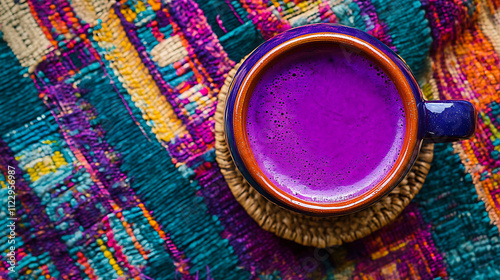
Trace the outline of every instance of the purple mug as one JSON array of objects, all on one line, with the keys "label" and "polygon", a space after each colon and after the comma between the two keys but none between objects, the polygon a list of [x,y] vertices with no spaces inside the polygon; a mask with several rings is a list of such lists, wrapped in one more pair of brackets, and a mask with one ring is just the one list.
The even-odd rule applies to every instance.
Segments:
[{"label": "purple mug", "polygon": [[[225,117],[225,136],[232,157],[238,169],[251,186],[272,202],[287,209],[309,215],[324,216],[345,215],[366,208],[390,192],[405,176],[414,164],[423,141],[438,142],[456,141],[468,138],[474,134],[477,115],[473,105],[466,101],[424,101],[419,87],[410,69],[402,59],[388,47],[372,36],[359,30],[345,26],[328,24],[314,24],[292,29],[274,37],[256,48],[241,65],[233,79],[226,102]],[[264,164],[257,160],[249,139],[258,137],[260,141],[274,141],[265,137],[251,135],[256,129],[250,130],[247,123],[250,100],[255,91],[262,85],[262,78],[271,75],[268,71],[303,52],[307,57],[308,50],[316,51],[320,49],[323,51],[326,59],[329,50],[341,50],[359,57],[359,61],[368,61],[376,66],[379,75],[387,77],[397,92],[403,119],[401,143],[392,163],[384,174],[370,185],[361,186],[359,192],[320,201],[305,198],[298,194],[289,190],[286,184],[278,182]],[[264,108],[266,104],[262,103],[254,106]],[[306,73],[301,75],[303,79],[309,78]],[[331,88],[335,85],[335,81],[331,81]],[[293,108],[300,111],[301,106]],[[342,135],[334,135],[331,137],[342,137]],[[292,131],[296,136],[301,133]],[[371,141],[368,136],[364,141]],[[252,108],[252,112],[260,108]],[[315,143],[319,146],[325,143]]]}]

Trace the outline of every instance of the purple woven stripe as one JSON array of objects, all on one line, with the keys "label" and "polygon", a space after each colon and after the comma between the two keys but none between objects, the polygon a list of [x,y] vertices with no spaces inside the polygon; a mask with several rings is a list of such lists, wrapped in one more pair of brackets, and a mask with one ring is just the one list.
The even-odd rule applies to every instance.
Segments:
[{"label": "purple woven stripe", "polygon": [[[70,55],[74,53],[71,49],[60,56],[55,56],[53,52],[48,55],[46,60],[37,67],[38,74],[48,78],[56,85],[46,85],[40,77],[35,80],[38,90],[44,93],[43,97],[46,105],[51,109],[62,131],[72,132],[65,134],[66,140],[72,149],[78,151],[90,165],[90,173],[94,174],[94,180],[103,185],[105,189],[99,188],[95,185],[91,186],[91,196],[85,205],[80,205],[75,212],[67,209],[65,220],[74,219],[76,226],[69,229],[74,232],[62,231],[58,235],[73,234],[78,225],[82,225],[84,229],[83,236],[99,236],[98,228],[107,213],[116,212],[110,204],[115,204],[123,209],[129,209],[142,203],[127,182],[127,175],[120,170],[120,155],[108,144],[104,138],[105,133],[99,125],[91,124],[90,120],[95,118],[98,114],[94,107],[83,98],[77,97],[76,93],[82,95],[87,93],[82,89],[74,89],[72,85],[65,83],[64,78],[69,78],[68,71],[77,71],[76,65],[65,61],[70,59]],[[191,279],[189,275],[189,264],[184,255],[172,241],[167,232],[164,245],[166,251],[176,264],[183,264],[185,279]],[[82,59],[80,69],[86,65],[97,60],[92,54],[97,55],[91,46],[80,44],[83,46],[75,46],[81,59]],[[93,207],[97,202],[106,208],[106,213],[102,213]],[[89,240],[83,239],[78,242],[81,247]],[[74,262],[70,258],[62,262]],[[89,54],[84,60],[83,54]],[[100,64],[105,73],[104,65]],[[117,89],[113,86],[115,90],[119,94]],[[66,181],[70,181],[68,177]]]},{"label": "purple woven stripe", "polygon": [[477,9],[477,4],[469,0],[460,1],[438,0],[420,0],[426,12],[426,18],[428,19],[433,39],[433,48],[435,48],[456,39],[462,30],[466,29],[472,22],[473,16]]},{"label": "purple woven stripe", "polygon": [[[359,7],[361,12],[360,13],[365,23],[367,29],[367,33],[368,33],[377,38],[392,49],[393,51],[397,52],[396,47],[392,43],[392,39],[390,34],[389,34],[387,25],[379,20],[377,15],[376,10],[371,1],[372,0],[353,0]],[[369,18],[369,20],[366,19]]]},{"label": "purple woven stripe", "polygon": [[[69,255],[65,243],[61,242],[61,236],[63,233],[54,230],[54,226],[44,211],[39,199],[32,191],[28,184],[24,179],[22,170],[15,159],[12,151],[4,141],[0,138],[0,169],[6,178],[8,166],[14,167],[16,172],[16,184],[17,200],[30,207],[29,209],[22,207],[17,207],[17,217],[24,217],[29,223],[26,227],[16,226],[17,233],[23,238],[26,249],[34,256],[38,256],[46,252],[50,254],[52,261],[62,276],[65,276],[72,279],[82,279],[78,269]],[[2,276],[2,280],[10,278]]]},{"label": "purple woven stripe", "polygon": [[[168,102],[172,105],[176,116],[182,121],[192,138],[168,143],[168,150],[179,162],[187,161],[190,156],[196,156],[203,153],[207,150],[207,143],[212,143],[214,139],[210,128],[214,126],[214,121],[206,121],[215,111],[215,106],[212,108],[204,108],[209,111],[204,112],[196,111],[196,119],[192,119],[191,116],[184,114],[181,108],[185,105],[176,97],[181,94],[177,88],[170,87],[163,78],[148,54],[144,46],[137,35],[136,26],[128,21],[126,19],[121,11],[121,6],[118,2],[114,8],[116,13],[125,29],[128,38],[137,51],[141,60],[146,67],[153,78],[161,93],[166,97]],[[156,13],[158,22],[162,25],[171,24],[162,9]],[[193,87],[197,81],[190,80],[185,82]],[[196,147],[187,144],[193,141],[197,143]],[[184,157],[175,152],[179,149],[183,150],[180,152]],[[188,147],[189,154],[185,152],[184,147]],[[209,81],[204,81],[209,85]]]},{"label": "purple woven stripe", "polygon": [[[424,223],[417,207],[411,203],[396,220],[394,223],[380,230],[375,233],[348,246],[352,258],[358,260],[354,274],[357,276],[378,279],[390,278],[399,279],[433,279],[438,277],[447,278],[446,269],[441,255],[437,250],[431,236],[431,225]],[[390,270],[389,266],[394,266],[395,271]]]},{"label": "purple woven stripe", "polygon": [[[33,8],[31,12],[36,14],[41,24],[47,28],[47,30],[54,40],[61,42],[67,42],[68,38],[57,31],[62,27],[67,27],[68,31],[73,35],[77,35],[82,33],[86,33],[89,27],[88,23],[82,26],[80,19],[73,23],[73,19],[67,16],[68,12],[71,12],[74,16],[76,14],[70,4],[67,0],[56,0],[46,1],[28,0],[29,5]],[[57,22],[55,27],[49,19],[50,17]]]},{"label": "purple woven stripe", "polygon": [[[53,51],[47,55],[45,60],[41,61],[37,66],[35,75],[39,75],[39,71],[43,72],[44,77],[48,78],[51,84],[55,84],[60,83],[60,80],[68,77],[71,75],[67,72],[70,69],[76,72],[84,68],[97,60],[95,51],[91,52],[88,50],[92,47],[82,42],[80,42],[71,49],[66,51],[59,56],[55,55]],[[40,85],[43,80],[39,80],[34,82]],[[36,78],[41,78],[37,76]]]},{"label": "purple woven stripe", "polygon": [[207,23],[206,18],[196,2],[192,0],[180,0],[176,1],[170,1],[168,9],[170,14],[181,30],[187,30],[183,34],[193,49],[187,52],[195,54],[198,59],[208,72],[209,78],[213,79],[214,85],[210,87],[217,90],[221,88],[224,82],[226,75],[232,68],[234,64],[227,56],[214,33],[212,32],[211,28]]},{"label": "purple woven stripe", "polygon": [[[94,185],[92,191],[100,197],[107,212],[100,215],[94,215],[95,222],[101,221],[102,215],[114,211],[111,205],[115,203],[111,198],[116,196],[116,203],[121,207],[131,205],[127,202],[135,200],[133,195],[125,184],[119,183],[124,181],[126,177],[117,167],[120,163],[117,158],[112,164],[110,160],[106,155],[106,153],[114,154],[113,149],[105,142],[99,140],[104,133],[99,126],[92,127],[88,118],[98,114],[94,109],[76,96],[77,91],[69,84],[63,83],[52,85],[43,84],[43,79],[38,79],[36,85],[39,91],[43,93],[43,98],[45,103],[51,110],[58,124],[62,129],[65,138],[72,150],[82,154],[88,164],[87,171],[95,176],[94,181],[103,186],[100,188]],[[37,67],[37,72],[58,82],[58,78],[66,76],[69,69],[76,70],[72,67],[68,68],[69,64],[63,63],[59,57],[52,52],[47,57],[46,61]],[[71,52],[62,54],[63,58],[68,58]],[[80,90],[80,94],[85,92]],[[118,185],[122,187],[112,187]],[[87,108],[86,112],[83,108]]]},{"label": "purple woven stripe", "polygon": [[[71,145],[83,155],[89,164],[92,170],[87,170],[94,175],[97,182],[103,183],[104,189],[99,189],[95,194],[101,196],[102,200],[108,208],[109,212],[114,211],[110,203],[115,203],[120,207],[124,208],[134,206],[137,204],[134,194],[125,182],[127,176],[118,169],[120,162],[119,158],[114,158],[112,163],[107,155],[111,155],[115,154],[114,150],[104,141],[100,141],[101,137],[104,133],[99,126],[92,127],[88,118],[98,114],[86,101],[80,100],[75,96],[76,90],[70,85],[62,83],[53,87],[47,87],[45,103],[58,115],[59,124],[63,129],[73,132],[65,135],[69,145]],[[88,108],[86,112],[82,107]],[[71,114],[66,114],[63,112],[71,112]],[[94,221],[97,223],[100,219]]]}]

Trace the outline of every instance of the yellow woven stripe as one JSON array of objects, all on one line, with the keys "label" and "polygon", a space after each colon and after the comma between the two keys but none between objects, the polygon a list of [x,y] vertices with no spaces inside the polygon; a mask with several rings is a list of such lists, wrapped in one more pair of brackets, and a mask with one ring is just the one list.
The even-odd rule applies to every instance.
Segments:
[{"label": "yellow woven stripe", "polygon": [[102,23],[100,29],[94,31],[94,38],[102,48],[109,50],[104,58],[109,61],[110,65],[122,82],[125,88],[131,96],[133,101],[143,114],[143,118],[147,121],[150,126],[152,131],[160,142],[167,142],[176,136],[184,136],[187,132],[181,121],[176,116],[171,106],[166,99],[161,93],[146,67],[142,62],[135,48],[128,39],[119,19],[112,8],[111,8],[108,20]]}]

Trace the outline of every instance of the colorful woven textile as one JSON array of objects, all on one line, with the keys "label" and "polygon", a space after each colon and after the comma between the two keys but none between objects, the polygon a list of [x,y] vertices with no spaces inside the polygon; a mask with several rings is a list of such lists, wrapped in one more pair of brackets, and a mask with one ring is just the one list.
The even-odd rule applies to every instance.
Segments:
[{"label": "colorful woven textile", "polygon": [[[5,0],[0,2],[0,70],[0,220],[4,222],[0,228],[0,279],[409,279],[500,279],[500,184],[500,2],[465,0],[317,0],[138,0]],[[440,99],[463,98],[475,103],[480,112],[478,131],[473,139],[455,144],[436,144],[433,166],[420,194],[393,224],[361,240],[338,247],[320,250],[301,246],[281,239],[259,228],[232,196],[215,162],[214,149],[214,114],[217,96],[227,74],[234,64],[267,38],[295,26],[320,22],[333,22],[356,27],[378,37],[401,55],[417,75],[427,96]]]}]

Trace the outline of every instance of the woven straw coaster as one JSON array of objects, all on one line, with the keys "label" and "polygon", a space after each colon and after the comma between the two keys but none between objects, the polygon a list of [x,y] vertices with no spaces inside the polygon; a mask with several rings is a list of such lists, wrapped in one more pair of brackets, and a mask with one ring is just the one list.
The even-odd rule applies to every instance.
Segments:
[{"label": "woven straw coaster", "polygon": [[272,232],[278,236],[306,246],[312,246],[322,248],[337,245],[364,237],[390,223],[398,216],[420,190],[430,169],[433,156],[433,144],[424,144],[415,164],[406,177],[392,192],[367,209],[349,215],[337,217],[312,217],[300,214],[280,207],[270,202],[252,187],[248,183],[237,169],[232,159],[225,140],[224,129],[224,114],[226,98],[231,81],[241,63],[241,62],[230,71],[218,96],[218,104],[215,116],[216,159],[223,175],[237,201],[244,207],[246,211],[263,229]]}]

